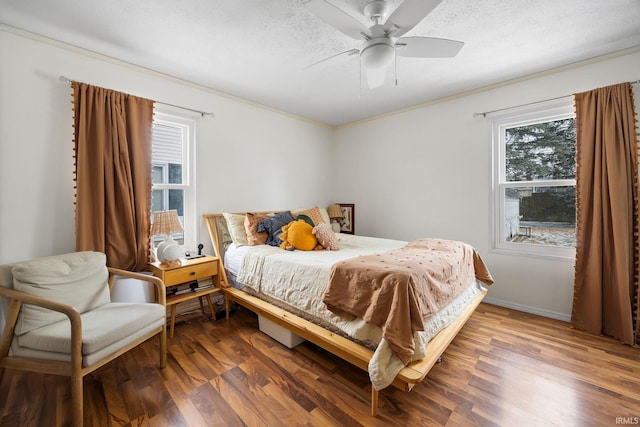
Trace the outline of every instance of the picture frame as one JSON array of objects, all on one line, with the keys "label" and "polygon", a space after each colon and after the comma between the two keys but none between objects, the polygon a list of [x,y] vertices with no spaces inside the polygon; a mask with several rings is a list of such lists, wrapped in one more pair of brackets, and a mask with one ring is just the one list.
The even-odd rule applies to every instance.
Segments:
[{"label": "picture frame", "polygon": [[354,234],[355,232],[354,219],[355,221],[355,208],[354,204],[342,203],[338,203],[340,206],[343,213],[343,218],[339,221],[340,225],[340,232],[347,234]]}]

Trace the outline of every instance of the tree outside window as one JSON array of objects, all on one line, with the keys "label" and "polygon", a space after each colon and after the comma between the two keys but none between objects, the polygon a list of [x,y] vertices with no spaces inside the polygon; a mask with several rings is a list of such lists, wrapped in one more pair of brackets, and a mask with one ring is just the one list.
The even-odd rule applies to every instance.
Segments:
[{"label": "tree outside window", "polygon": [[574,113],[568,106],[555,107],[522,113],[504,115],[493,121],[494,165],[494,248],[515,252],[549,255],[571,256],[570,252],[575,248],[575,214],[576,131]]}]

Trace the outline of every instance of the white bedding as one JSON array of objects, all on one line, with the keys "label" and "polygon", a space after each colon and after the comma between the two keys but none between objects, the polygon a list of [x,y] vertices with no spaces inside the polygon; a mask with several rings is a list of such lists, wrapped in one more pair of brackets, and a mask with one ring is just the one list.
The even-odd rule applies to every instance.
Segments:
[{"label": "white bedding", "polygon": [[[232,245],[225,253],[225,268],[237,278],[237,282],[251,289],[254,294],[266,296],[305,313],[304,317],[312,321],[326,322],[352,338],[362,342],[372,342],[377,346],[368,368],[370,378],[375,389],[379,390],[389,386],[403,365],[385,340],[381,338],[381,329],[360,319],[346,320],[329,311],[322,301],[333,263],[361,255],[384,252],[405,246],[409,242],[352,235],[340,234],[339,251],[285,251],[279,248],[265,245],[236,247]],[[416,349],[415,361],[424,357],[424,347],[435,334],[450,324],[475,296],[483,291],[481,283],[473,282],[465,292],[435,315],[425,321],[425,331],[418,332],[415,337]]]}]

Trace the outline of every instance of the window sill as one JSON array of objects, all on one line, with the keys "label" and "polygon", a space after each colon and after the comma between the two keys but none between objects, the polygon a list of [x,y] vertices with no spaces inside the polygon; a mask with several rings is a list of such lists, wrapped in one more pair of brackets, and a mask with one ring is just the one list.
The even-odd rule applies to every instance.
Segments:
[{"label": "window sill", "polygon": [[490,253],[514,256],[544,259],[565,262],[575,262],[575,248],[563,247],[553,247],[537,245],[523,244],[516,244],[512,245],[507,245],[493,248],[489,250]]}]

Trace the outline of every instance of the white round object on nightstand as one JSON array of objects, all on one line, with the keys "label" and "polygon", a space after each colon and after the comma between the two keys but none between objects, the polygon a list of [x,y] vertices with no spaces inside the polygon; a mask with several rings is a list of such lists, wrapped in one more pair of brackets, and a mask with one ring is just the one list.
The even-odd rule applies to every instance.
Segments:
[{"label": "white round object on nightstand", "polygon": [[179,259],[183,254],[181,247],[177,244],[173,244],[166,247],[163,253],[163,255],[166,261],[173,261]]},{"label": "white round object on nightstand", "polygon": [[166,240],[159,244],[156,250],[156,257],[158,261],[162,262],[173,261],[180,258],[182,255],[182,251],[180,245],[171,238],[167,238]]}]

